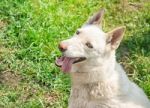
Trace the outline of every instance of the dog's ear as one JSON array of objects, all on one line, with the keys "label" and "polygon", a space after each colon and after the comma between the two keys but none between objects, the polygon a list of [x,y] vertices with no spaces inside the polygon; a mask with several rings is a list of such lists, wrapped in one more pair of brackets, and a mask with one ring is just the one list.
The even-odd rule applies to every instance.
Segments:
[{"label": "dog's ear", "polygon": [[108,36],[106,42],[107,40],[107,44],[110,44],[112,50],[113,50],[117,49],[123,37],[125,30],[125,26],[121,26],[123,27],[118,27],[111,31],[107,33]]},{"label": "dog's ear", "polygon": [[96,25],[100,25],[101,24],[104,13],[104,11],[106,10],[102,9],[95,14],[87,21],[87,25],[92,25],[92,24]]}]

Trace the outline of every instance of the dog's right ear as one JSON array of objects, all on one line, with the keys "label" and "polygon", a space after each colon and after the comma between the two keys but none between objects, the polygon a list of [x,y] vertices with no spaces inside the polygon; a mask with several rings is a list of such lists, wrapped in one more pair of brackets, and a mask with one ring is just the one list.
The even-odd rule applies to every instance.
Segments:
[{"label": "dog's right ear", "polygon": [[120,26],[122,27],[118,27],[111,31],[107,33],[108,36],[106,41],[108,42],[106,43],[110,45],[112,50],[113,50],[117,49],[123,37],[125,30],[125,26]]},{"label": "dog's right ear", "polygon": [[102,19],[105,11],[106,10],[102,9],[95,14],[88,20],[87,25],[101,25]]}]

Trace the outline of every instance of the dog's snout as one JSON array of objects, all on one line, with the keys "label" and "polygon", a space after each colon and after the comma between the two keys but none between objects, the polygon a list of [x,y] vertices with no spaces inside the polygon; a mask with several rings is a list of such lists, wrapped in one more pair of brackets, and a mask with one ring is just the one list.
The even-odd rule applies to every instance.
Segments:
[{"label": "dog's snout", "polygon": [[61,42],[58,46],[59,50],[63,52],[67,50],[67,45],[62,43]]}]

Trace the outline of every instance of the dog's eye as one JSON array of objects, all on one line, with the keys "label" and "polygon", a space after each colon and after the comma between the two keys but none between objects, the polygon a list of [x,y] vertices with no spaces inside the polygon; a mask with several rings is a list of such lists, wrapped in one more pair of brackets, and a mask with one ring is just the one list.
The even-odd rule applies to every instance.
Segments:
[{"label": "dog's eye", "polygon": [[78,31],[77,29],[76,34],[79,35],[80,33],[79,29]]},{"label": "dog's eye", "polygon": [[88,42],[87,41],[86,46],[89,48],[93,48],[92,44]]}]

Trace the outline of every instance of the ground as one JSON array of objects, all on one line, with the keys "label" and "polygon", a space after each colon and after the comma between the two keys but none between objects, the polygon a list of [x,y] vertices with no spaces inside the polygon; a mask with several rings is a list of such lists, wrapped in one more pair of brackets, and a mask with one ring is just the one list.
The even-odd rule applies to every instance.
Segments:
[{"label": "ground", "polygon": [[122,64],[127,72],[131,80],[138,84],[145,92],[150,99],[150,29],[150,2],[147,0],[82,0],[11,0],[1,0],[0,3],[0,108],[66,108],[69,95],[70,91],[70,80],[69,75],[64,74],[56,67],[54,62],[56,58],[60,53],[57,47],[59,41],[70,37],[76,30],[79,27],[88,19],[88,17],[101,8],[105,8],[106,12],[103,22],[103,30],[107,32],[112,29],[121,25],[126,26],[126,31],[125,36],[122,43],[117,52],[117,58],[118,62]]}]

